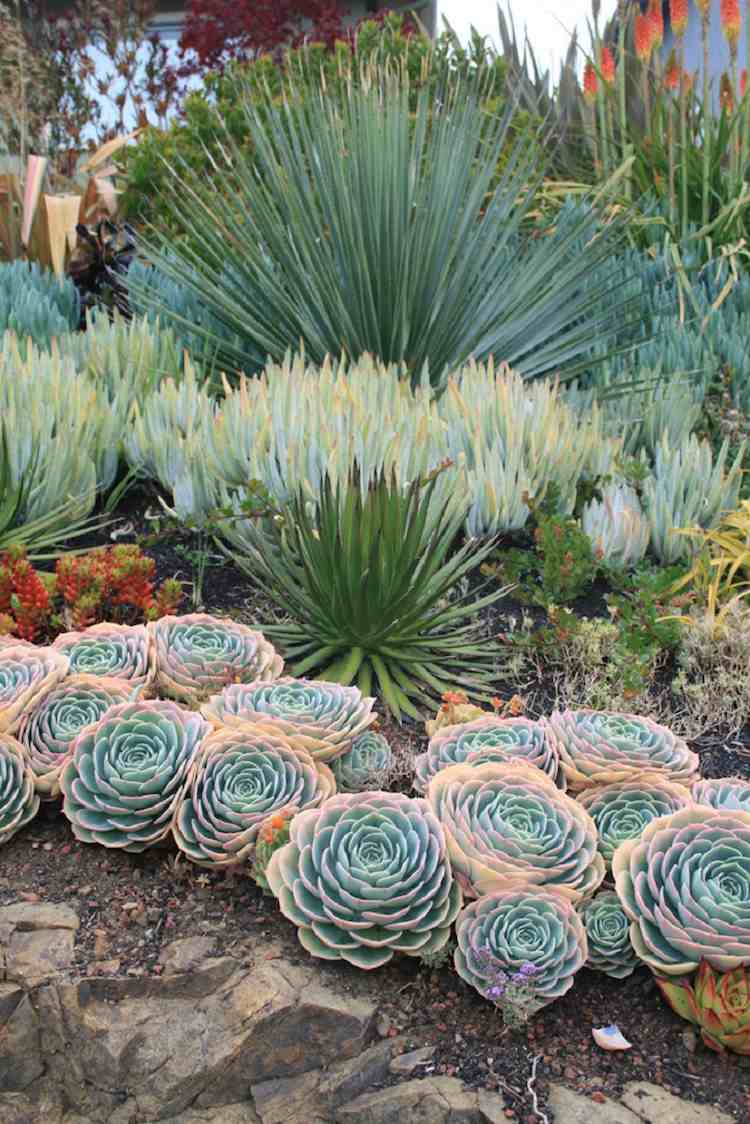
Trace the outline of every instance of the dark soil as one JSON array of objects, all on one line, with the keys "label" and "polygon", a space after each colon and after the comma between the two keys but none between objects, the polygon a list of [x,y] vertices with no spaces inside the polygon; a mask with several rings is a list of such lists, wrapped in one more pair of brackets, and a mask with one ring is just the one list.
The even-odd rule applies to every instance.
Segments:
[{"label": "dark soil", "polygon": [[[526,1085],[534,1057],[539,1057],[535,1087],[542,1108],[550,1081],[561,1082],[597,1101],[603,1095],[615,1097],[627,1081],[650,1080],[686,1099],[714,1103],[743,1123],[750,1119],[750,1073],[740,1058],[719,1056],[704,1047],[687,1024],[678,1019],[665,1005],[646,969],[621,982],[584,970],[579,973],[570,992],[533,1019],[524,1032],[505,1031],[496,1010],[446,967],[431,970],[405,957],[371,974],[347,966],[318,962],[319,972],[338,988],[377,1002],[381,1035],[405,1034],[410,1047],[435,1046],[433,1061],[419,1071],[458,1076],[470,1085],[498,1091],[505,1099],[507,1118],[537,1124]],[[18,899],[63,902],[75,908],[82,922],[76,938],[76,969],[83,975],[159,975],[161,949],[175,939],[199,935],[215,940],[213,955],[257,952],[262,956],[288,955],[291,959],[305,960],[293,927],[245,875],[210,874],[185,862],[171,846],[133,855],[77,843],[57,807],[48,805],[36,820],[0,850],[0,905]],[[605,1053],[592,1042],[591,1028],[616,1023],[634,1048],[626,1053]]]}]

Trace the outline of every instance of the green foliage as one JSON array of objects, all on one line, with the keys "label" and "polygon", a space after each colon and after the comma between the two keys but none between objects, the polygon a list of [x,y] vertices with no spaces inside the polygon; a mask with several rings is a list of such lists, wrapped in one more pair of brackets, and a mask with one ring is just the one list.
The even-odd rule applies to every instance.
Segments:
[{"label": "green foliage", "polygon": [[473,599],[461,586],[493,547],[468,543],[450,554],[462,520],[461,508],[436,491],[437,475],[424,484],[419,478],[404,492],[394,479],[381,476],[363,490],[355,473],[348,484],[334,487],[327,478],[313,510],[303,492],[294,496],[281,519],[271,520],[266,527],[251,523],[239,538],[228,523],[224,533],[239,566],[256,580],[291,620],[266,627],[265,632],[280,644],[295,676],[317,672],[322,678],[345,684],[355,682],[366,696],[376,682],[387,706],[399,720],[404,713],[417,717],[416,703],[426,703],[455,687],[486,697],[493,679],[496,649],[482,634],[478,611],[504,595],[503,588]]},{"label": "green foliage", "polygon": [[7,329],[21,336],[28,336],[39,348],[49,348],[53,340],[67,335],[77,329],[79,318],[79,302],[76,290],[71,281],[57,278],[54,273],[41,269],[37,264],[18,261],[10,263],[0,263],[0,338]]}]

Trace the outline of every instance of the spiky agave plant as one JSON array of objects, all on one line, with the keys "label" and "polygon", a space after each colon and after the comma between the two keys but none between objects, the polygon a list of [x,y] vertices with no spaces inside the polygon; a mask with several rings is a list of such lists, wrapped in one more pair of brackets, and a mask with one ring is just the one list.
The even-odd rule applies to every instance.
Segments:
[{"label": "spiky agave plant", "polygon": [[[417,707],[457,686],[478,697],[485,697],[492,681],[497,652],[482,632],[476,613],[504,595],[505,588],[475,597],[456,590],[490,553],[493,543],[468,542],[451,554],[463,517],[459,507],[435,492],[438,475],[416,480],[405,490],[382,474],[364,491],[356,468],[343,487],[324,479],[320,498],[312,510],[304,493],[296,493],[282,517],[264,526],[253,524],[234,537],[236,564],[255,578],[290,619],[263,628],[281,646],[295,676],[311,675],[345,684],[356,683],[365,696],[376,683],[387,706],[400,721],[403,714],[418,716]],[[225,530],[230,543],[234,539],[231,524]]]}]

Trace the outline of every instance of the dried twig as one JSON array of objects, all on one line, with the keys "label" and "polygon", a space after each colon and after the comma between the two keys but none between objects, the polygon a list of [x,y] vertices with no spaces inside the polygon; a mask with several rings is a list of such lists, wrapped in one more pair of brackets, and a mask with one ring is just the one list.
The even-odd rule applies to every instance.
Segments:
[{"label": "dried twig", "polygon": [[539,1108],[537,1096],[534,1086],[536,1078],[536,1072],[538,1064],[541,1060],[542,1056],[538,1055],[533,1058],[531,1073],[526,1086],[529,1093],[532,1099],[532,1109],[535,1115],[544,1122],[542,1124],[549,1124],[549,1117]]}]

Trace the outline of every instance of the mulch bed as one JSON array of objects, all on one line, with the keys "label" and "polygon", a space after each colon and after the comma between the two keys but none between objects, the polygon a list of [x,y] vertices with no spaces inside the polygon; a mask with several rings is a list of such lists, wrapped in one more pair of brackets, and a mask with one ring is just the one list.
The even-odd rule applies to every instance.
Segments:
[{"label": "mulch bed", "polygon": [[[750,1077],[747,1059],[720,1056],[704,1048],[689,1025],[669,1011],[647,969],[621,982],[583,969],[569,994],[535,1017],[524,1032],[505,1031],[496,1012],[447,967],[431,970],[406,957],[372,974],[318,961],[320,973],[336,986],[376,1001],[382,1014],[378,1026],[383,1035],[405,1034],[415,1046],[434,1045],[433,1062],[418,1071],[457,1076],[473,1086],[497,1090],[505,1097],[507,1119],[536,1123],[526,1085],[534,1057],[538,1057],[536,1088],[541,1109],[549,1081],[560,1081],[596,1101],[617,1094],[627,1081],[653,1081],[685,1099],[716,1104],[742,1122],[750,1119]],[[178,938],[206,935],[215,940],[215,956],[242,944],[281,945],[291,958],[305,959],[293,928],[247,876],[206,873],[180,858],[172,844],[136,856],[77,843],[57,806],[44,806],[36,820],[0,850],[0,905],[18,899],[64,902],[76,909],[82,923],[76,938],[76,967],[82,974],[159,975],[161,948]],[[248,580],[229,562],[212,560],[204,579],[204,610],[259,624],[269,608]],[[698,746],[705,776],[750,775],[750,757],[741,741],[735,746]],[[157,561],[159,579],[176,576],[189,583],[192,577],[184,540],[170,536],[147,547]],[[118,524],[132,524],[132,532],[116,541],[129,541],[152,525],[144,517],[149,500],[135,492],[117,514]],[[403,756],[423,749],[423,730],[412,723],[400,728],[385,720],[381,726]],[[622,1054],[605,1053],[592,1042],[591,1028],[616,1023],[634,1048]],[[600,591],[594,591],[589,612],[604,610]],[[516,607],[503,603],[495,610],[498,622]],[[498,693],[512,695],[515,685],[499,683]],[[109,541],[110,527],[97,541]]]}]

